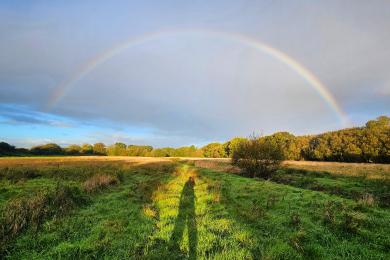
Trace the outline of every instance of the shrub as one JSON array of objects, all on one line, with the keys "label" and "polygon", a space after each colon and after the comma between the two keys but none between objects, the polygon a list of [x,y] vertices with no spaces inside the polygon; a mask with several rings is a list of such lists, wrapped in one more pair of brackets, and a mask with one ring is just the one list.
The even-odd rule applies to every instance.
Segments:
[{"label": "shrub", "polygon": [[95,192],[97,191],[119,183],[119,180],[117,176],[109,175],[103,175],[99,174],[93,176],[84,182],[83,185],[84,190],[88,192],[89,193]]},{"label": "shrub", "polygon": [[259,139],[254,135],[247,140],[239,143],[237,147],[233,152],[232,157],[232,164],[238,167],[243,170],[243,175],[253,178],[256,177],[261,177],[267,179],[271,177],[272,175],[279,167],[283,158],[283,155],[280,147],[271,142],[269,142],[263,139]]}]

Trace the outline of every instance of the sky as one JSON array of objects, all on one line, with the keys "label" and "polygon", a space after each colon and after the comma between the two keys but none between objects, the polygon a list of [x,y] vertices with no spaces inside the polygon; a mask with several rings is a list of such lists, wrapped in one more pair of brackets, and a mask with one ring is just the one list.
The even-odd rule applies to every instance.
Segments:
[{"label": "sky", "polygon": [[107,143],[148,144],[156,147],[194,145],[201,146],[209,142],[224,141],[236,136],[248,136],[253,133],[266,135],[279,131],[288,131],[296,135],[311,134],[348,127],[364,125],[366,121],[390,113],[390,0],[357,1],[280,1],[276,0],[254,1],[225,0],[217,1],[102,1],[96,0],[68,1],[13,1],[1,0],[0,6],[0,139],[22,148],[52,142],[62,145],[102,142]]}]

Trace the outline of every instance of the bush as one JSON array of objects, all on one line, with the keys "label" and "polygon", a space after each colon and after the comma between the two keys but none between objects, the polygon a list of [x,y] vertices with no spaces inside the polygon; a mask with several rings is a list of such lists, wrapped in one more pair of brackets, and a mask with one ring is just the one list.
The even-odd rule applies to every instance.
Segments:
[{"label": "bush", "polygon": [[257,138],[256,136],[251,136],[248,140],[241,142],[233,152],[232,157],[232,164],[238,167],[243,170],[243,175],[251,178],[258,177],[269,179],[272,175],[279,167],[283,158],[283,155],[280,147],[271,142],[265,141],[267,140]]}]

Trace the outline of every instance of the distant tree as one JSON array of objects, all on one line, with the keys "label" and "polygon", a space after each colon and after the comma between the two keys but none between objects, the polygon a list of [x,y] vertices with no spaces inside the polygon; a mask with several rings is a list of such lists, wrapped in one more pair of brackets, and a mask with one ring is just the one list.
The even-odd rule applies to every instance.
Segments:
[{"label": "distant tree", "polygon": [[5,142],[0,142],[0,155],[10,155],[14,153],[15,153],[15,147]]},{"label": "distant tree", "polygon": [[166,147],[162,148],[158,148],[153,150],[151,154],[151,156],[158,157],[173,157],[175,152],[175,149],[170,147]]},{"label": "distant tree", "polygon": [[79,155],[81,151],[81,147],[78,145],[72,144],[74,145],[69,145],[69,146],[65,148],[65,153],[71,155]]},{"label": "distant tree", "polygon": [[[386,116],[381,116],[373,120],[368,121],[363,127],[357,127],[328,132],[322,134],[309,136],[295,136],[287,132],[280,132],[260,138],[259,142],[265,144],[270,147],[278,147],[285,159],[292,160],[308,160],[329,161],[352,162],[367,162],[390,163],[390,117]],[[21,148],[17,148],[5,142],[0,142],[0,156],[26,155],[29,154],[37,155],[88,154],[131,156],[186,157],[201,157],[218,158],[233,157],[237,148],[242,148],[244,144],[248,145],[248,140],[244,138],[236,137],[224,143],[210,143],[199,149],[194,146],[187,146],[176,148],[167,147],[155,149],[151,146],[141,145],[127,145],[123,143],[116,143],[106,148],[103,143],[97,143],[93,145],[86,144],[81,147],[77,145],[71,145],[63,149],[58,145],[53,143],[44,145],[36,146],[28,150]]]},{"label": "distant tree", "polygon": [[332,154],[329,143],[330,135],[328,134],[325,134],[317,136],[310,140],[309,145],[308,151],[308,155],[310,159],[322,161],[325,160],[329,160]]},{"label": "distant tree", "polygon": [[248,139],[241,137],[234,137],[236,138],[232,138],[231,140],[224,143],[223,146],[226,157],[232,157],[232,155],[237,147],[238,147],[240,143],[245,141]]},{"label": "distant tree", "polygon": [[203,147],[202,146],[203,155],[204,157],[209,158],[222,158],[227,157],[225,151],[224,146],[220,143],[211,143],[207,145]]},{"label": "distant tree", "polygon": [[89,144],[83,144],[81,147],[81,153],[85,155],[92,155],[93,153],[93,146]]},{"label": "distant tree", "polygon": [[15,155],[22,156],[26,156],[30,155],[30,153],[29,149],[23,148],[15,148]]},{"label": "distant tree", "polygon": [[312,137],[310,141],[307,149],[305,149],[305,159],[311,160],[330,161],[353,162],[381,162],[383,163],[390,162],[390,125],[389,127],[390,117],[382,116],[374,120],[368,121],[364,127],[358,127],[329,132],[328,132]]},{"label": "distant tree", "polygon": [[106,147],[104,143],[95,143],[93,146],[93,153],[96,155],[106,155]]},{"label": "distant tree", "polygon": [[[338,158],[334,158],[334,160],[348,162],[360,162],[364,161],[362,157],[362,148],[361,150],[362,144],[361,145],[362,135],[362,129],[360,128],[353,128],[346,130],[342,131],[338,131],[341,140],[340,147],[341,148],[337,149],[339,154]],[[333,145],[336,142],[332,142]]]},{"label": "distant tree", "polygon": [[200,157],[202,156],[202,152],[197,149],[194,145],[190,146],[187,146],[176,148],[174,152],[174,156],[177,157]]},{"label": "distant tree", "polygon": [[368,121],[362,135],[362,145],[361,149],[363,158],[369,162],[390,162],[390,117],[384,116],[379,116],[376,120],[372,120]]},{"label": "distant tree", "polygon": [[128,145],[127,148],[127,154],[130,156],[146,156],[150,155],[150,153],[153,149],[153,147],[152,146],[140,145]]},{"label": "distant tree", "polygon": [[293,149],[296,150],[291,154],[295,154],[293,158],[287,158],[290,160],[303,160],[307,159],[307,153],[309,145],[310,139],[311,141],[312,136],[296,136],[294,142],[295,144]]},{"label": "distant tree", "polygon": [[278,132],[269,136],[263,137],[266,141],[270,142],[279,147],[283,153],[284,158],[288,160],[297,160],[301,159],[301,147],[297,146],[296,137],[293,135],[287,132]]},{"label": "distant tree", "polygon": [[256,136],[252,136],[246,142],[241,142],[238,146],[234,151],[232,157],[232,164],[239,167],[243,172],[241,173],[245,176],[253,178],[254,177],[259,177],[267,179],[271,177],[274,172],[278,169],[283,159],[283,154],[279,146],[269,140],[262,138],[257,138]]},{"label": "distant tree", "polygon": [[385,129],[390,127],[390,117],[386,116],[381,116],[375,119],[376,120],[371,120],[366,123],[366,127],[370,129]]},{"label": "distant tree", "polygon": [[118,142],[113,145],[109,146],[107,149],[107,154],[113,156],[125,156],[127,155],[127,151],[126,148],[127,148],[126,144]]},{"label": "distant tree", "polygon": [[188,157],[203,157],[203,151],[202,153],[201,149],[197,148],[197,147],[193,145],[188,148],[190,149],[189,152]]},{"label": "distant tree", "polygon": [[36,146],[30,149],[30,151],[32,154],[39,155],[60,155],[64,154],[64,150],[58,145],[54,143],[50,143],[44,145]]}]

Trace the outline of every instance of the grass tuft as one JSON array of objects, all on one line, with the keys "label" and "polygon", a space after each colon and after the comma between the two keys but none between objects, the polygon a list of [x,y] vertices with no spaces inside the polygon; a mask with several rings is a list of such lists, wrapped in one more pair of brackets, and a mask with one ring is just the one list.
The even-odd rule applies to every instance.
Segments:
[{"label": "grass tuft", "polygon": [[348,212],[344,214],[344,220],[342,223],[342,225],[343,229],[349,233],[357,234],[359,232],[359,228],[361,227],[364,222],[365,218],[363,214],[362,213],[354,212]]},{"label": "grass tuft", "polygon": [[295,212],[295,213],[292,214],[290,218],[290,223],[294,226],[299,226],[301,223],[301,218],[299,214]]},{"label": "grass tuft", "polygon": [[364,193],[366,194],[362,194],[364,195],[359,199],[358,204],[365,207],[372,207],[376,205],[376,201],[374,195],[369,193]]},{"label": "grass tuft", "polygon": [[289,241],[292,247],[298,251],[300,252],[304,252],[304,248],[303,244],[305,241],[307,237],[306,231],[300,230],[299,231],[295,233],[291,236],[289,237]]}]

